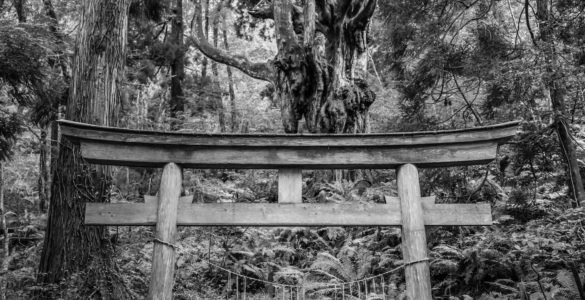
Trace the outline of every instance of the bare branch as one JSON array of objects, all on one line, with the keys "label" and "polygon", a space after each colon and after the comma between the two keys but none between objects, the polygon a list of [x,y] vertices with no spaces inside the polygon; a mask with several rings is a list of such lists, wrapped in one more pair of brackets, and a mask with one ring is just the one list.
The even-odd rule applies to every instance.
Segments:
[{"label": "bare branch", "polygon": [[528,0],[525,0],[525,5],[524,9],[526,21],[526,24],[531,37],[531,39],[534,45],[538,47],[535,37],[530,24],[529,12],[528,7],[529,9],[529,4]]},{"label": "bare branch", "polygon": [[203,31],[201,12],[201,5],[197,0],[195,3],[195,15],[193,25],[191,29],[194,42],[197,48],[207,57],[215,61],[238,69],[250,76],[256,79],[272,82],[274,75],[274,70],[272,64],[269,62],[256,63],[251,61],[243,55],[235,55],[214,46],[209,43]]},{"label": "bare branch", "polygon": [[472,103],[469,102],[464,92],[460,86],[457,80],[457,78],[455,74],[452,74],[454,81],[458,90],[469,109],[471,111],[475,118],[478,124],[482,127],[483,123],[480,116],[479,115],[475,110],[473,107]]}]

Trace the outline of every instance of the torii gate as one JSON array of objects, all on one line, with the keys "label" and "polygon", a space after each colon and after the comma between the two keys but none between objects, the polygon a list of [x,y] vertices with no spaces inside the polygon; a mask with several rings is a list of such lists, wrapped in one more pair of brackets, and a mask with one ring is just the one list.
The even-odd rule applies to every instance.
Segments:
[{"label": "torii gate", "polygon": [[[212,134],[192,134],[133,130],[98,126],[67,121],[59,121],[61,135],[80,145],[82,156],[90,163],[111,165],[164,168],[161,180],[159,196],[145,196],[145,203],[87,203],[85,221],[86,225],[121,225],[125,226],[156,225],[156,231],[149,299],[171,299],[174,280],[176,226],[402,226],[403,257],[406,262],[405,272],[408,300],[432,300],[425,226],[450,225],[456,226],[475,225],[492,225],[491,208],[489,203],[467,204],[434,204],[434,197],[421,197],[417,167],[445,167],[488,163],[495,159],[498,145],[514,137],[519,121],[463,130],[381,134],[336,135]],[[181,197],[182,168],[278,169],[278,204],[258,203],[240,203],[208,204],[192,203],[192,197]],[[302,203],[302,169],[361,169],[395,168],[397,172],[398,198],[386,197],[386,204],[316,204]]]}]

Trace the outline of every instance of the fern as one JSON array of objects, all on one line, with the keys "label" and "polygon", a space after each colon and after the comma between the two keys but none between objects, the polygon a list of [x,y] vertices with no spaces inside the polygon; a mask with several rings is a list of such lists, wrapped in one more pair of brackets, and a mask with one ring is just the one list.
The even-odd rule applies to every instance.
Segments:
[{"label": "fern", "polygon": [[336,257],[329,253],[325,252],[319,253],[315,262],[311,265],[310,270],[317,271],[322,274],[324,274],[343,282],[353,281],[362,279],[372,275],[372,266],[373,256],[370,251],[363,249],[356,250],[354,247],[346,247],[348,246],[342,248]]},{"label": "fern", "polygon": [[556,289],[553,294],[557,300],[556,295],[564,297],[568,299],[579,299],[579,293],[577,284],[571,272],[567,270],[561,270],[557,275],[555,279],[561,286],[561,288]]},{"label": "fern", "polygon": [[303,282],[304,276],[304,274],[299,270],[295,268],[291,267],[285,267],[283,268],[282,268],[274,274],[274,280],[277,282],[290,285],[297,285]]}]

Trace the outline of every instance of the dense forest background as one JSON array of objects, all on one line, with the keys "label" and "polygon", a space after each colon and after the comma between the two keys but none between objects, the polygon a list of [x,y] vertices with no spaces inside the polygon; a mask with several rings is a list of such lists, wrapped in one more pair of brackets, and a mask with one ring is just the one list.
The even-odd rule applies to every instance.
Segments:
[{"label": "dense forest background", "polygon": [[[114,167],[102,170],[77,162],[75,148],[59,138],[55,120],[61,118],[126,128],[204,133],[347,133],[412,131],[466,128],[522,119],[517,138],[499,149],[497,161],[485,166],[425,170],[420,173],[423,195],[436,195],[438,203],[491,202],[496,225],[489,227],[443,227],[427,230],[434,299],[585,299],[585,193],[583,183],[585,147],[585,3],[578,0],[382,0],[378,1],[208,0],[124,0],[44,1],[0,0],[0,258],[0,299],[129,299],[146,297],[150,277],[153,230],[149,227],[92,229],[79,224],[83,201],[139,202],[157,192],[160,170]],[[178,299],[221,299],[234,296],[226,273],[208,262],[250,277],[287,284],[310,283],[314,299],[334,299],[341,296],[326,284],[358,280],[382,273],[402,264],[399,228],[180,228],[174,295]],[[275,170],[184,170],[184,187],[197,202],[275,202],[277,191]],[[383,202],[383,195],[397,195],[394,170],[303,171],[303,197],[305,202]],[[400,271],[384,277],[389,286],[384,297],[374,289],[368,299],[402,299],[404,290],[404,275]],[[249,295],[267,293],[268,287],[257,283],[248,287]]]}]

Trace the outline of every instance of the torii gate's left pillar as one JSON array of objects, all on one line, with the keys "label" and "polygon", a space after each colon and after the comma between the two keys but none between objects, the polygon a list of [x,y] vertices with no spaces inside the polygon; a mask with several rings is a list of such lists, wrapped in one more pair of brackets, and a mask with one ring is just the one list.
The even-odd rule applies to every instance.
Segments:
[{"label": "torii gate's left pillar", "polygon": [[178,204],[182,185],[182,171],[180,167],[173,163],[167,163],[163,170],[159,191],[157,218],[154,247],[152,263],[152,273],[148,299],[155,300],[161,300],[172,299],[172,291],[174,283],[175,263],[176,255],[174,245],[176,241]]}]

